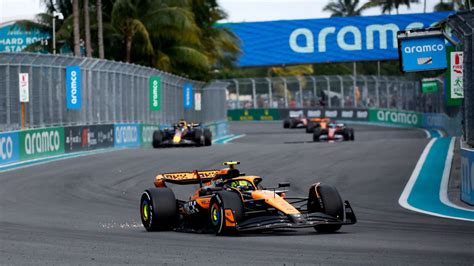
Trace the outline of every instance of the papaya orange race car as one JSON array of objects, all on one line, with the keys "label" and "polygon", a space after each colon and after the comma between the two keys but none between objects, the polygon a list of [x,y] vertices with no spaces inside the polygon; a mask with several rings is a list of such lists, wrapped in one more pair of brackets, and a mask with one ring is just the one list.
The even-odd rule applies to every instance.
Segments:
[{"label": "papaya orange race car", "polygon": [[[310,186],[308,197],[288,197],[284,188],[289,187],[289,183],[280,183],[277,188],[269,188],[265,189],[261,186],[262,178],[258,176],[249,176],[241,173],[234,166],[240,162],[227,162],[228,169],[160,174],[154,179],[155,188],[146,189],[141,196],[140,207],[141,220],[147,231],[190,229],[196,231],[203,231],[212,230],[218,235],[235,233],[243,231],[257,231],[287,228],[301,228],[312,227],[319,232],[335,232],[345,225],[356,223],[356,217],[348,201],[343,201],[335,188],[330,186],[317,183]],[[184,185],[189,184],[200,184],[199,188],[186,200],[176,199],[172,190],[167,187],[167,183]]]}]

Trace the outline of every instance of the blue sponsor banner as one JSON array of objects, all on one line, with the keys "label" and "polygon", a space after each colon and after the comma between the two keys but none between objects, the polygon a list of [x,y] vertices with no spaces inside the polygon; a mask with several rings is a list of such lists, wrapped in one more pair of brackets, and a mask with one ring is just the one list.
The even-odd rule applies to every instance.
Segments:
[{"label": "blue sponsor banner", "polygon": [[193,97],[194,99],[192,84],[190,83],[186,83],[184,86],[183,92],[184,108],[185,109],[192,109],[193,107]]},{"label": "blue sponsor banner", "polygon": [[0,164],[11,163],[19,160],[20,156],[19,155],[19,136],[18,132],[13,132],[11,133],[0,133]]},{"label": "blue sponsor banner", "polygon": [[461,199],[465,202],[471,204],[469,205],[474,205],[474,150],[461,147],[461,153]]},{"label": "blue sponsor banner", "polygon": [[400,50],[400,54],[402,61],[402,70],[405,72],[411,72],[432,70],[439,69],[445,69],[447,66],[445,40],[443,36],[415,38],[405,39],[401,40]]},{"label": "blue sponsor banner", "polygon": [[230,29],[238,36],[242,43],[242,55],[238,62],[238,66],[253,66],[291,64],[313,63],[376,60],[393,60],[398,59],[398,53],[397,32],[402,30],[428,27],[433,24],[448,17],[453,12],[437,12],[435,13],[395,15],[340,17],[335,17],[324,19],[278,21],[222,24],[218,26]]},{"label": "blue sponsor banner", "polygon": [[135,147],[140,146],[141,142],[140,125],[138,124],[115,124],[114,127],[114,136],[115,134],[114,142],[114,146],[119,148],[126,147]]},{"label": "blue sponsor banner", "polygon": [[80,67],[78,66],[70,66],[66,67],[66,90],[67,108],[70,109],[80,109],[81,107],[81,76]]}]

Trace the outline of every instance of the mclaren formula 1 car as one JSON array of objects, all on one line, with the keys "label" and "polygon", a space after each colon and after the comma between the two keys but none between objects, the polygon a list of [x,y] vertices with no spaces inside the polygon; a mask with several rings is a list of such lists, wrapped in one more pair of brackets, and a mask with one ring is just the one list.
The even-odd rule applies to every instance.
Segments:
[{"label": "mclaren formula 1 car", "polygon": [[200,146],[208,146],[212,145],[212,132],[208,128],[204,128],[201,124],[197,123],[188,123],[182,119],[176,124],[172,127],[161,130],[157,130],[153,132],[153,137],[152,144],[154,148],[169,146],[183,146],[187,145]]},{"label": "mclaren formula 1 car", "polygon": [[343,123],[339,123],[331,120],[324,123],[321,123],[313,129],[313,141],[318,142],[322,140],[333,141],[354,141],[354,132],[353,128],[349,128]]},{"label": "mclaren formula 1 car", "polygon": [[[155,187],[145,190],[141,196],[140,207],[141,222],[147,231],[189,229],[195,231],[214,231],[217,235],[230,234],[246,231],[260,231],[280,229],[313,228],[319,232],[334,232],[340,229],[342,225],[356,224],[356,217],[348,201],[343,201],[338,192],[334,187],[317,183],[310,186],[307,197],[291,197],[286,195],[290,183],[281,183],[275,188],[262,188],[262,177],[242,174],[235,166],[239,162],[226,162],[228,168],[220,170],[210,170],[187,172],[167,173],[156,176],[154,183]],[[168,183],[181,185],[190,184],[199,184],[199,188],[186,200],[176,199],[175,195],[171,189],[167,187]]]}]

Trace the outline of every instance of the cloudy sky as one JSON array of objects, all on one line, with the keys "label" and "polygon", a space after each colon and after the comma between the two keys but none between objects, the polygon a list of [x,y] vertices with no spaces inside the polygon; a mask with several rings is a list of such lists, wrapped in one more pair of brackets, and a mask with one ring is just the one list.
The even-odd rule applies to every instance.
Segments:
[{"label": "cloudy sky", "polygon": [[[323,7],[331,0],[219,0],[220,5],[226,10],[229,15],[228,22],[257,21],[262,21],[288,19],[296,19],[319,18],[329,17],[329,13],[323,12]],[[0,23],[7,21],[21,19],[32,19],[34,15],[43,11],[41,0],[0,0]],[[399,13],[419,13],[423,12],[423,0],[418,4],[413,4],[410,10],[402,8]],[[427,12],[433,11],[433,7],[438,1],[436,0],[427,0]],[[365,12],[364,15],[375,15],[380,14],[380,10],[376,8]],[[367,1],[361,0],[361,4]]]}]

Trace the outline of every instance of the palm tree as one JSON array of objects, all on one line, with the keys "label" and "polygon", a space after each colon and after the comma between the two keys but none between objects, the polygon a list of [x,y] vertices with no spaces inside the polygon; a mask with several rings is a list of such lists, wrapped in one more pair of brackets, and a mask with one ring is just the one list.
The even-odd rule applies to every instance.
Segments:
[{"label": "palm tree", "polygon": [[80,50],[80,43],[79,14],[79,5],[78,1],[80,0],[72,0],[73,14],[72,13],[73,19],[73,26],[74,46],[74,54],[75,56],[79,56],[81,55]]},{"label": "palm tree", "polygon": [[[434,8],[435,11],[443,11],[458,10],[462,10],[467,9],[465,5],[465,1],[463,0],[452,0],[449,2],[445,2],[442,0],[440,0],[440,1]],[[474,0],[470,0],[470,6],[472,7],[474,3]]]},{"label": "palm tree", "polygon": [[100,59],[104,59],[104,47],[103,28],[102,8],[102,0],[97,0],[96,3],[97,20],[98,40],[98,47],[99,57]]},{"label": "palm tree", "polygon": [[90,28],[90,21],[89,4],[89,0],[83,0],[84,20],[85,35],[86,53],[86,57],[92,57],[91,35]]},{"label": "palm tree", "polygon": [[417,3],[420,1],[418,0],[370,0],[370,1],[363,5],[363,9],[366,9],[374,7],[378,7],[382,8],[382,13],[387,13],[391,14],[391,10],[395,9],[397,14],[399,14],[399,8],[404,5],[410,8],[410,4],[413,3]]},{"label": "palm tree", "polygon": [[364,9],[364,7],[358,7],[359,3],[359,0],[333,0],[325,6],[323,10],[325,11],[329,11],[332,13],[331,17],[338,16],[359,16]]},{"label": "palm tree", "polygon": [[192,11],[194,15],[197,26],[201,29],[201,40],[206,54],[211,65],[217,67],[233,67],[232,63],[234,62],[240,52],[239,41],[233,32],[226,28],[225,25],[219,25],[217,22],[227,18],[227,14],[218,6],[217,0],[192,0]]}]

